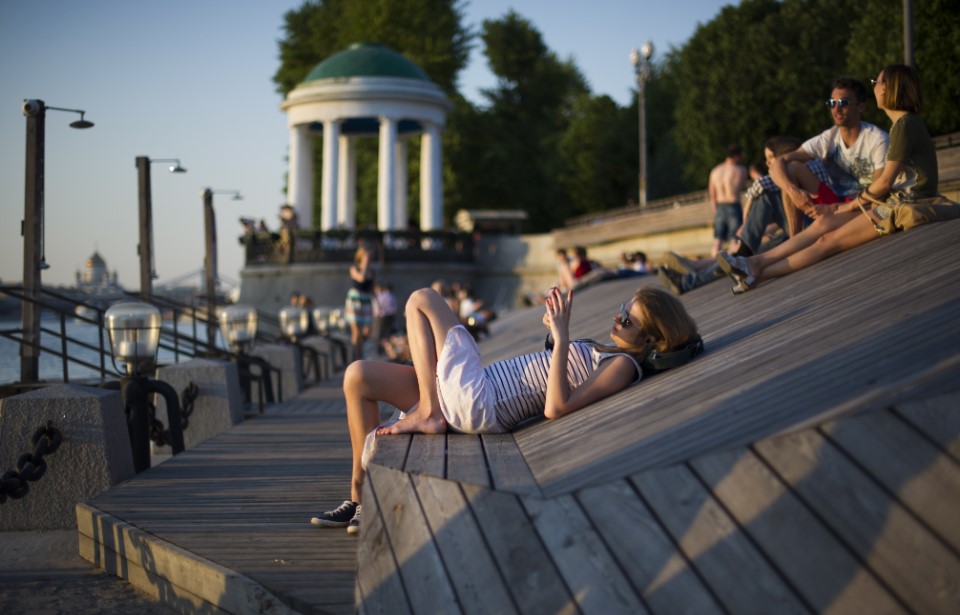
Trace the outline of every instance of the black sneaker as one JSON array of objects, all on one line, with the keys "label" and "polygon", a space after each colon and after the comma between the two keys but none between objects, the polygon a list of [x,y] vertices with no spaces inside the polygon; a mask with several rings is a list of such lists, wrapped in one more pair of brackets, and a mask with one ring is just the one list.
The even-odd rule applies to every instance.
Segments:
[{"label": "black sneaker", "polygon": [[360,529],[361,513],[361,505],[357,505],[356,510],[347,527],[347,533],[354,535],[359,533]]},{"label": "black sneaker", "polygon": [[351,519],[358,513],[360,505],[354,502],[347,500],[334,510],[324,512],[317,516],[311,519],[311,524],[324,527],[344,527],[351,523]]}]

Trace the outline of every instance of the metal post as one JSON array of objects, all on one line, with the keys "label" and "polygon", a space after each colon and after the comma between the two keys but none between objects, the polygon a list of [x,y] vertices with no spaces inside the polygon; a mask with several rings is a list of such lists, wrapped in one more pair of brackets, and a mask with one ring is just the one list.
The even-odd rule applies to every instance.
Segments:
[{"label": "metal post", "polygon": [[903,0],[903,25],[904,47],[904,63],[909,66],[915,68],[913,33],[913,0]]},{"label": "metal post", "polygon": [[645,209],[647,205],[647,150],[646,135],[645,112],[645,78],[638,77],[638,84],[639,88],[638,95],[639,123],[639,145],[640,149],[639,160],[640,165],[639,190],[639,205],[641,209]]},{"label": "metal post", "polygon": [[216,248],[216,229],[213,205],[213,191],[208,188],[203,191],[204,220],[205,226],[205,265],[207,308],[207,342],[212,347],[216,345],[216,279],[217,275]]},{"label": "metal post", "polygon": [[653,43],[649,40],[639,49],[633,49],[630,55],[630,61],[634,66],[638,89],[638,94],[639,154],[639,205],[641,209],[645,209],[647,205],[647,154],[645,108],[645,86],[651,72],[651,61],[654,51]]},{"label": "metal post", "polygon": [[152,230],[152,209],[150,159],[146,156],[138,156],[135,161],[138,173],[139,219],[139,236],[138,253],[140,265],[140,300],[151,304],[152,298],[153,259]]},{"label": "metal post", "polygon": [[37,382],[39,377],[40,333],[40,308],[37,301],[41,283],[41,260],[43,256],[44,180],[45,116],[46,107],[42,100],[24,101],[23,112],[26,118],[25,195],[25,210],[21,233],[24,239],[23,284],[26,299],[21,306],[21,317],[23,337],[20,347],[21,367],[21,383]]}]

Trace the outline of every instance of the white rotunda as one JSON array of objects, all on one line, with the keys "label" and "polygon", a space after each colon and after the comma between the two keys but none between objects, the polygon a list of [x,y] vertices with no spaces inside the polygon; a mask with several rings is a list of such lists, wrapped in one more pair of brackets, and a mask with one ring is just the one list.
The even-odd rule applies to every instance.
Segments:
[{"label": "white rotunda", "polygon": [[[340,228],[354,229],[356,224],[356,168],[355,139],[361,136],[379,136],[377,211],[378,231],[404,229],[407,225],[407,139],[414,134],[421,134],[420,208],[421,231],[440,229],[443,224],[441,132],[451,105],[439,87],[416,65],[400,54],[380,44],[357,43],[319,63],[299,85],[291,91],[280,106],[286,112],[290,135],[287,201],[296,208],[301,226],[308,228],[318,226],[323,231]],[[323,139],[320,225],[313,222],[313,136],[320,134]]]}]

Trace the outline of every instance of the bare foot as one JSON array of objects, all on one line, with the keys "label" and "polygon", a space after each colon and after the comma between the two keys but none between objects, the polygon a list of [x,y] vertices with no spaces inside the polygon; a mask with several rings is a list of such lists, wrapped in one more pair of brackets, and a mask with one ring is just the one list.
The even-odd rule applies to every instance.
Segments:
[{"label": "bare foot", "polygon": [[410,414],[393,424],[377,430],[377,435],[395,435],[405,433],[418,433],[437,434],[446,432],[447,424],[441,413],[435,417],[426,412],[421,412],[419,408],[416,412]]}]

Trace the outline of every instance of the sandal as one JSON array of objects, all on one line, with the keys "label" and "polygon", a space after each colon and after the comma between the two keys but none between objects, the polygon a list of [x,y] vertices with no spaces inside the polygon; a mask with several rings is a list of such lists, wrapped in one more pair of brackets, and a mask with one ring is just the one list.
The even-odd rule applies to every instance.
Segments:
[{"label": "sandal", "polygon": [[745,258],[741,256],[732,256],[725,252],[721,252],[715,257],[718,265],[737,285],[745,287],[744,292],[750,289],[756,284],[757,280],[755,276],[751,273],[749,267]]}]

